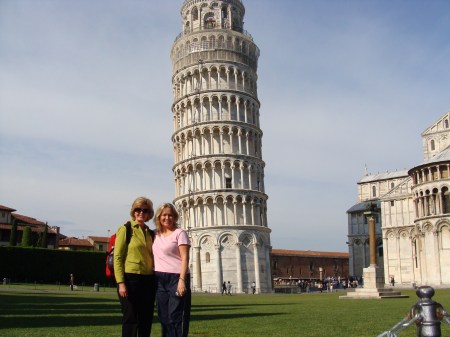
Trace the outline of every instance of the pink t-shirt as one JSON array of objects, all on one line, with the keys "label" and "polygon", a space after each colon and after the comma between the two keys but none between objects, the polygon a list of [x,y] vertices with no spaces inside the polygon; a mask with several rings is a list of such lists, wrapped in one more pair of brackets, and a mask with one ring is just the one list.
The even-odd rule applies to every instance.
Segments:
[{"label": "pink t-shirt", "polygon": [[183,245],[190,245],[190,241],[188,235],[183,229],[177,228],[171,235],[165,237],[156,233],[155,239],[153,244],[153,248],[155,271],[162,272],[180,274],[181,258],[179,251],[178,246]]}]

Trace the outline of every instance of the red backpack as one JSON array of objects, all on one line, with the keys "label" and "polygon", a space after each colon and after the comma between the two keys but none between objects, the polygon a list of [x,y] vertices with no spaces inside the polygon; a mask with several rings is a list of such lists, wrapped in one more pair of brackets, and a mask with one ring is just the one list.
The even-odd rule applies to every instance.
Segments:
[{"label": "red backpack", "polygon": [[[106,259],[106,276],[110,278],[115,279],[114,268],[114,248],[116,237],[116,233],[110,237],[109,242]],[[131,223],[129,221],[124,225],[126,228],[126,241],[127,245],[128,245],[131,239],[132,233],[131,227]],[[145,225],[151,236],[153,241],[155,235],[154,231],[150,229],[147,225]]]}]

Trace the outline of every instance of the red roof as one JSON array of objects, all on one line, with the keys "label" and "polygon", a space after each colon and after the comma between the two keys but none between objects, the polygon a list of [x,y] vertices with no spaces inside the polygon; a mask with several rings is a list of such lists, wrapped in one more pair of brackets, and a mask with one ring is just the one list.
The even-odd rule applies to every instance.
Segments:
[{"label": "red roof", "polygon": [[59,241],[59,247],[69,246],[86,247],[93,248],[93,245],[86,239],[80,239],[73,237],[69,237]]},{"label": "red roof", "polygon": [[107,237],[90,236],[89,236],[88,236],[92,241],[97,242],[109,243],[109,238]]},{"label": "red roof", "polygon": [[[37,225],[35,226],[30,226],[32,231],[35,232],[42,232],[44,229],[42,225]],[[3,223],[0,224],[0,229],[2,229],[11,230],[12,226],[11,224]],[[52,233],[55,234],[58,232],[52,227],[48,226],[48,233]],[[24,231],[22,230],[27,226],[22,224],[23,225],[18,225],[16,229]]]},{"label": "red roof", "polygon": [[295,256],[321,257],[336,258],[349,258],[349,253],[339,252],[327,252],[313,251],[307,250],[309,251],[299,250],[292,250],[276,249],[272,249],[272,255]]},{"label": "red roof", "polygon": [[20,222],[24,222],[28,224],[35,225],[46,225],[46,223],[33,218],[18,214],[11,214],[13,218],[14,218],[20,221]]},{"label": "red roof", "polygon": [[16,210],[12,208],[6,207],[7,206],[0,205],[0,210],[12,212],[15,212]]}]

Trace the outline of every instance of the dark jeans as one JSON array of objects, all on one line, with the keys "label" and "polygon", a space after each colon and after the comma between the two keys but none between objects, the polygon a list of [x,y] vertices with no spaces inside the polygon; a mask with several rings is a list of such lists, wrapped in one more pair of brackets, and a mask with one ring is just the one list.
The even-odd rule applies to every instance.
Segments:
[{"label": "dark jeans", "polygon": [[122,320],[122,337],[150,337],[153,318],[154,307],[156,286],[155,275],[142,275],[125,273],[125,284],[127,288],[128,296],[126,299],[119,296],[123,315]]},{"label": "dark jeans", "polygon": [[179,274],[156,272],[157,285],[156,298],[159,319],[162,327],[162,337],[188,337],[191,305],[190,274],[186,275],[185,280],[186,290],[187,288],[186,294],[182,297],[176,296],[177,287],[179,280]]}]

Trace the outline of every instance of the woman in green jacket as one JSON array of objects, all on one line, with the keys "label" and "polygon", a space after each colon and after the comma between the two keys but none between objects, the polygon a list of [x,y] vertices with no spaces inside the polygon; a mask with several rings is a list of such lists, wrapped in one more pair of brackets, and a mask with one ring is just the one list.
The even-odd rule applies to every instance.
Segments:
[{"label": "woman in green jacket", "polygon": [[122,337],[149,337],[151,332],[153,316],[155,296],[155,291],[154,264],[152,246],[153,242],[152,236],[152,232],[145,223],[153,217],[154,213],[153,204],[150,199],[143,197],[138,197],[133,203],[130,212],[131,217],[130,224],[123,225],[117,230],[114,251],[114,268],[119,298],[122,310]]}]

